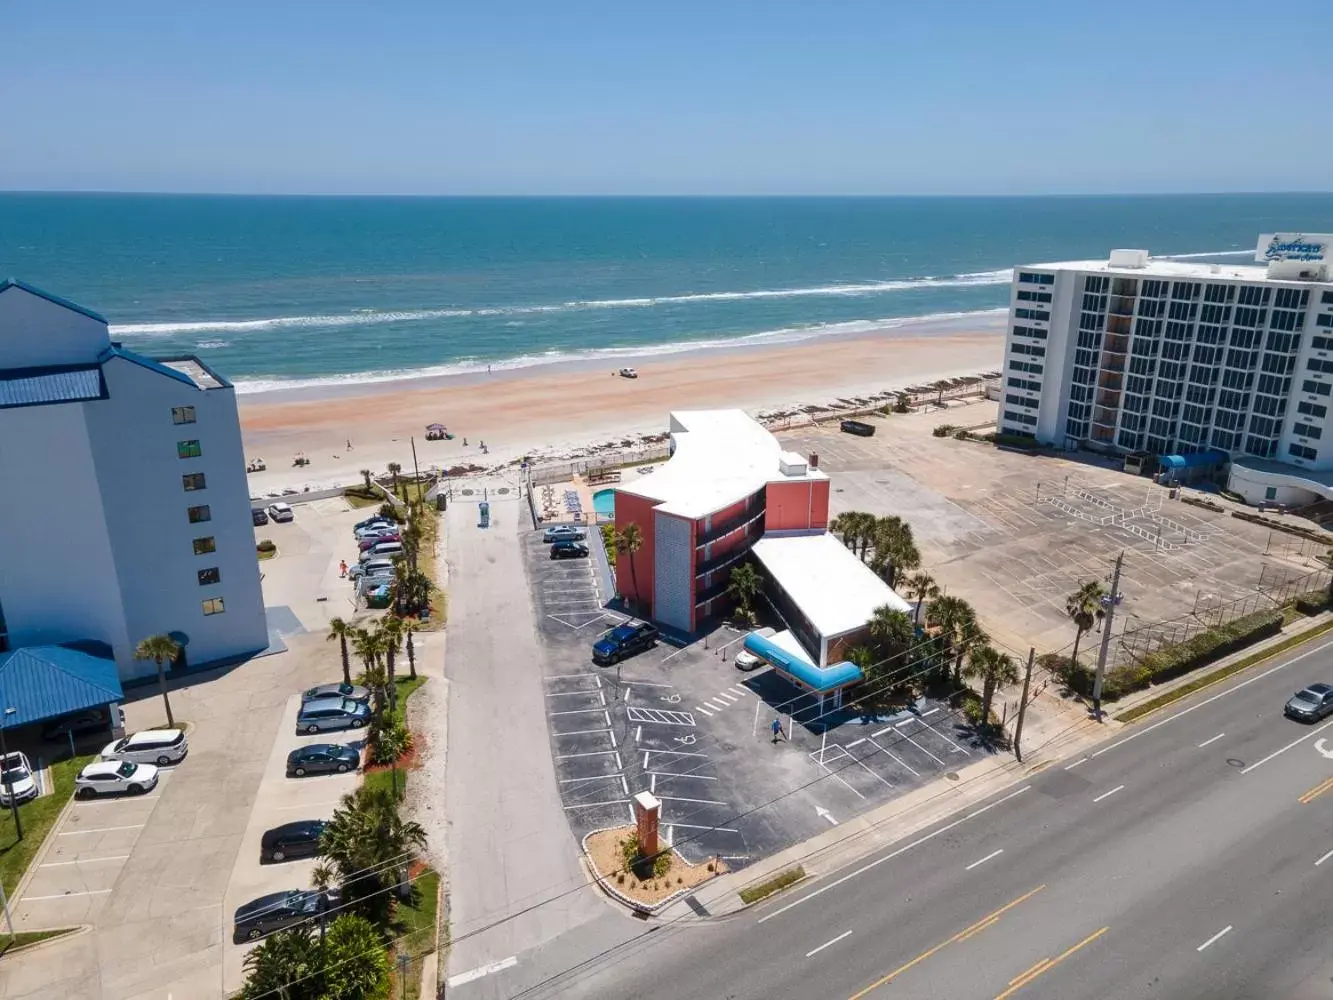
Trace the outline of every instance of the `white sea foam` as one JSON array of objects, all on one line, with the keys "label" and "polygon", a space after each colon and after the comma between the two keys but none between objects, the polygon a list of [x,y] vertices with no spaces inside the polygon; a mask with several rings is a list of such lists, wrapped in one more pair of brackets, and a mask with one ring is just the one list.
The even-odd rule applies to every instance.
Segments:
[{"label": "white sea foam", "polygon": [[938,313],[913,316],[819,324],[787,328],[727,338],[675,342],[655,345],[632,345],[577,351],[554,350],[494,361],[463,359],[450,364],[423,368],[359,372],[309,378],[263,378],[234,380],[236,391],[243,394],[322,387],[348,386],[443,376],[476,374],[487,371],[507,371],[560,363],[664,356],[711,349],[795,343],[826,336],[844,336],[913,326],[971,321],[998,326],[1007,308]]},{"label": "white sea foam", "polygon": [[810,287],[716,292],[637,298],[594,300],[575,300],[557,304],[476,308],[385,311],[361,310],[343,314],[292,316],[240,321],[214,320],[113,325],[110,330],[114,335],[147,337],[220,332],[246,333],[289,328],[368,326],[442,319],[568,312],[581,310],[646,308],[693,303],[810,297],[854,297],[923,289],[1005,284],[1012,280],[1012,270],[1005,269],[941,277],[931,276],[901,280],[823,285]]}]

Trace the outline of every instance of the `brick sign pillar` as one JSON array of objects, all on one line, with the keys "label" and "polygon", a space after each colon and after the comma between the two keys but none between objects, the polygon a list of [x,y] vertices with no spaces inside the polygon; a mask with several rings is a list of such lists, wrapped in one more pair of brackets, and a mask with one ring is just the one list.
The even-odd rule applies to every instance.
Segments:
[{"label": "brick sign pillar", "polygon": [[636,793],[633,800],[640,856],[649,857],[656,855],[659,850],[658,834],[660,813],[660,801],[648,791]]}]

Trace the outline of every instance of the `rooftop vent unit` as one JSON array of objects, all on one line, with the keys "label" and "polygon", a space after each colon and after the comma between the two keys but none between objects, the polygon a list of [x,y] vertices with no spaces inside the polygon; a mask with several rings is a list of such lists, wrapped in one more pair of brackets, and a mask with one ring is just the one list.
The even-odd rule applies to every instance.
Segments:
[{"label": "rooftop vent unit", "polygon": [[798,477],[806,475],[808,468],[806,459],[796,452],[785,451],[780,454],[779,468],[782,475],[790,477]]},{"label": "rooftop vent unit", "polygon": [[1149,260],[1149,252],[1145,249],[1115,249],[1110,252],[1109,259],[1109,266],[1121,268],[1145,268]]}]

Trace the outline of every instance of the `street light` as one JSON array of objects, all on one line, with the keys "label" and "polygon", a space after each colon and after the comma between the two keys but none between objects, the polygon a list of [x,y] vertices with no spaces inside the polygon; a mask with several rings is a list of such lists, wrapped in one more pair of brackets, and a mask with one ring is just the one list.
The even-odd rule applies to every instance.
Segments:
[{"label": "street light", "polygon": [[3,764],[8,756],[4,735],[9,716],[17,713],[17,708],[7,707],[3,711],[3,717],[0,721],[0,774],[4,774],[4,790],[13,815],[16,832],[16,840],[23,841],[23,833],[19,807],[13,793],[12,780],[12,770],[4,768]]}]

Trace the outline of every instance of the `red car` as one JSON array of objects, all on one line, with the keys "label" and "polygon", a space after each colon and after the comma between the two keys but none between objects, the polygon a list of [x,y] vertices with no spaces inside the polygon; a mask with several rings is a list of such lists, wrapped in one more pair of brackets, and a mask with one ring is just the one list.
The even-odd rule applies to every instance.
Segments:
[{"label": "red car", "polygon": [[383,542],[401,542],[399,534],[385,534],[387,535],[375,536],[367,538],[359,542],[359,551],[365,551],[377,544]]}]

